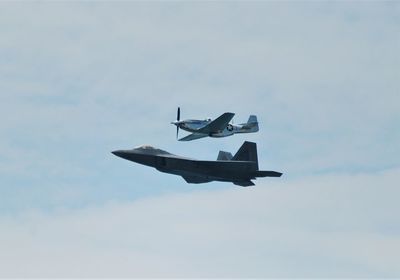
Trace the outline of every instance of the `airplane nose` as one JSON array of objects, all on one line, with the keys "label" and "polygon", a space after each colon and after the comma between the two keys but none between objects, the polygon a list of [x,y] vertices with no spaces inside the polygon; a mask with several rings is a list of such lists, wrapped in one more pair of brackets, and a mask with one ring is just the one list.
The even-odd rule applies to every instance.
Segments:
[{"label": "airplane nose", "polygon": [[114,156],[122,157],[124,153],[122,150],[115,150],[117,151],[112,151],[112,154],[116,155]]}]

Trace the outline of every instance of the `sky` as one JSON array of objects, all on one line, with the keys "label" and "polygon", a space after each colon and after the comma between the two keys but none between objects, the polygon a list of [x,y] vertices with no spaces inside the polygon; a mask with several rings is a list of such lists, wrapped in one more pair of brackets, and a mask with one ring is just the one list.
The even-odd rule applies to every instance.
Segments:
[{"label": "sky", "polygon": [[[142,277],[175,277],[350,278],[381,278],[400,277],[400,211],[398,183],[400,179],[400,4],[394,1],[368,2],[239,2],[0,2],[0,277]],[[216,159],[219,150],[235,152],[245,140],[257,143],[260,169],[284,172],[282,178],[259,178],[253,188],[242,188],[229,183],[188,184],[181,178],[123,160],[112,155],[111,151],[147,144],[184,156],[208,160]],[[173,122],[179,105],[182,118],[215,118],[224,112],[235,112],[234,123],[245,122],[250,114],[258,115],[260,132],[217,139],[207,138],[185,143],[176,141]]]}]

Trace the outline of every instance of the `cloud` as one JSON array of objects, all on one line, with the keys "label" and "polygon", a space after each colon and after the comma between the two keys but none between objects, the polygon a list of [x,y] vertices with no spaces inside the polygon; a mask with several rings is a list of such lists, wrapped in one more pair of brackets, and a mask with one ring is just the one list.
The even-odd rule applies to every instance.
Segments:
[{"label": "cloud", "polygon": [[[5,276],[60,276],[180,276],[309,277],[398,276],[399,231],[397,213],[399,150],[398,109],[399,7],[398,3],[281,3],[267,2],[125,3],[0,3],[0,33],[0,147],[0,272]],[[215,159],[219,150],[236,151],[245,139],[257,142],[261,168],[283,171],[286,177],[279,181],[258,180],[256,188],[242,189],[215,183],[199,186],[187,185],[182,179],[116,159],[109,152],[114,149],[131,147],[147,143],[181,155],[203,159]],[[175,129],[168,123],[175,118],[176,106],[181,106],[183,118],[217,117],[222,111],[235,111],[235,123],[246,120],[250,113],[258,115],[261,130],[258,134],[236,136],[225,139],[205,139],[190,143],[179,143],[174,139]]]},{"label": "cloud", "polygon": [[[33,147],[49,157],[48,147],[84,148],[81,154],[109,148],[116,144],[135,146],[146,142],[166,148],[175,145],[173,128],[167,125],[175,116],[176,107],[181,105],[183,117],[216,117],[223,111],[237,112],[236,122],[245,121],[250,113],[258,114],[262,126],[259,135],[250,136],[259,142],[267,143],[266,148],[281,151],[277,156],[284,169],[300,174],[355,167],[364,170],[387,168],[397,165],[399,135],[395,128],[399,116],[396,104],[399,104],[397,70],[399,61],[396,14],[399,6],[373,3],[352,4],[200,3],[190,5],[169,3],[131,3],[111,4],[54,3],[30,4],[3,4],[1,23],[5,26],[1,50],[5,58],[2,62],[0,93],[2,122],[0,128],[2,134],[11,135],[4,144],[5,150],[14,149],[13,138],[28,139]],[[193,149],[181,145],[176,147],[190,154],[198,150],[200,155],[214,156],[222,145],[235,150],[243,139],[239,135],[223,143],[214,141],[210,145],[215,149]],[[69,161],[62,156],[49,159],[60,165]],[[19,158],[15,157],[8,164],[16,163]]]},{"label": "cloud", "polygon": [[218,191],[196,191],[191,193],[167,195],[123,203],[116,201],[97,207],[88,207],[78,210],[60,210],[50,214],[39,211],[30,211],[21,215],[16,219],[7,219],[3,217],[0,221],[0,259],[2,277],[258,277],[398,277],[400,273],[397,263],[400,250],[400,234],[397,199],[399,191],[396,185],[400,177],[400,169],[396,169],[374,174],[364,174],[349,176],[322,176],[299,180],[260,181],[258,186],[251,188],[235,188]]}]

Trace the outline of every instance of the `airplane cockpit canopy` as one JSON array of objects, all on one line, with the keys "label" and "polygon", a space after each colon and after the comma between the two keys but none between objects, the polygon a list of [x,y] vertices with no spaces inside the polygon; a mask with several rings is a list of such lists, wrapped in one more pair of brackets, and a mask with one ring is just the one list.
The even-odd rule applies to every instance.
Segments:
[{"label": "airplane cockpit canopy", "polygon": [[142,151],[148,154],[169,154],[169,153],[163,150],[159,149],[149,145],[140,145],[142,146],[135,147],[134,150]]},{"label": "airplane cockpit canopy", "polygon": [[134,148],[135,149],[139,149],[148,150],[152,150],[156,149],[152,146],[148,145],[141,145]]}]

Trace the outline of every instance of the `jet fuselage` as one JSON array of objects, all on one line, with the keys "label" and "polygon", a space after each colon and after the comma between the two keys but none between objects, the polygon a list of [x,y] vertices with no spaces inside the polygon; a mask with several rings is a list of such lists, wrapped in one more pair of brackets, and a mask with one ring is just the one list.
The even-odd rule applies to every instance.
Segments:
[{"label": "jet fuselage", "polygon": [[165,151],[148,146],[142,146],[131,150],[122,150],[114,151],[113,154],[130,161],[153,167],[162,172],[182,176],[188,183],[203,183],[213,181],[222,181],[231,182],[243,186],[253,185],[251,180],[260,177],[271,176],[276,177],[282,173],[262,173],[271,171],[258,171],[258,161],[242,160],[223,160],[211,161],[197,160],[174,155]]}]

